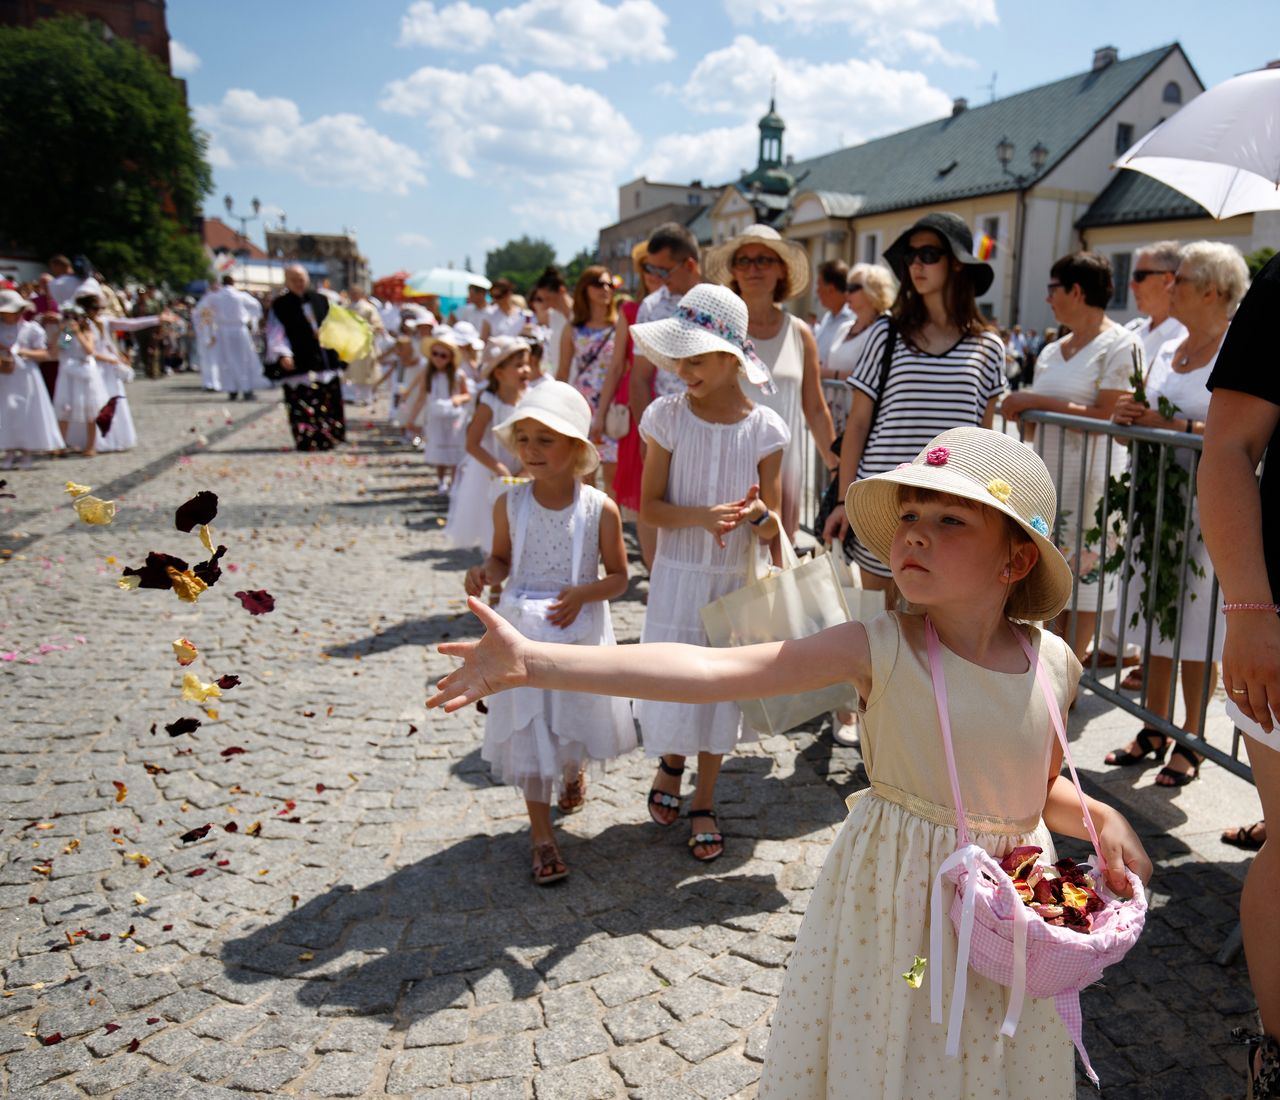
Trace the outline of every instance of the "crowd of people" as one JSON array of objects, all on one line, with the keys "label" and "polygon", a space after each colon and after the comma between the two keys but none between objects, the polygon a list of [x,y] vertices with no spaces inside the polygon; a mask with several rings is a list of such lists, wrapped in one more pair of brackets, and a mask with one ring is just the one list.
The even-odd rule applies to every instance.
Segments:
[{"label": "crowd of people", "polygon": [[[926,1013],[866,975],[901,971],[924,934],[922,888],[956,845],[946,774],[921,766],[934,652],[920,613],[926,611],[955,677],[956,736],[972,755],[961,770],[970,805],[997,826],[977,840],[998,857],[1021,843],[1053,850],[1044,826],[1081,836],[1079,813],[1039,710],[1015,713],[1008,674],[1044,662],[1064,713],[1085,661],[1115,665],[1146,643],[1145,704],[1157,719],[1172,720],[1174,673],[1182,678],[1183,730],[1202,737],[1203,705],[1221,671],[1244,729],[1274,750],[1268,701],[1280,706],[1280,644],[1271,666],[1245,656],[1237,611],[1275,610],[1272,596],[1235,572],[1211,598],[1222,522],[1190,499],[1192,451],[1173,449],[1188,492],[1189,584],[1173,632],[1146,596],[1160,550],[1137,539],[1121,571],[1085,535],[1126,454],[1122,436],[1027,422],[1034,411],[1206,437],[1214,386],[1274,400],[1219,361],[1250,280],[1240,252],[1219,242],[1155,242],[1138,252],[1130,284],[1142,317],[1124,326],[1106,316],[1115,288],[1107,257],[1083,250],[1058,258],[1045,291],[1055,328],[998,330],[977,306],[995,277],[961,217],[932,212],[901,233],[878,264],[826,262],[815,273],[823,315],[810,325],[784,307],[809,288],[805,249],[758,224],[705,251],[681,224],[660,225],[631,255],[642,296],[631,300],[604,265],[587,266],[571,286],[549,267],[524,296],[505,279],[448,312],[435,299],[380,303],[356,287],[341,296],[313,288],[303,267],[288,267],[282,292],[265,302],[223,280],[198,299],[164,303],[144,288],[126,296],[60,256],[36,285],[0,289],[0,445],[19,466],[36,453],[128,447],[136,437],[125,389],[135,374],[200,369],[205,387],[245,400],[278,383],[298,450],[326,449],[345,441],[345,404],[377,405],[386,387],[388,420],[435,474],[435,491],[448,497],[445,539],[476,556],[464,583],[488,629],[484,642],[452,646],[467,664],[446,680],[436,701],[488,705],[483,758],[523,795],[531,824],[533,881],[544,886],[570,875],[556,842],[552,808],[569,815],[585,804],[589,766],[642,746],[656,767],[645,810],[661,829],[688,819],[687,849],[701,863],[718,859],[729,843],[716,818],[716,785],[724,757],[757,736],[733,700],[849,681],[862,702],[831,717],[836,741],[862,745],[873,787],[843,829],[806,917],[774,1026],[761,1095],[819,1095],[845,1071],[882,1079],[885,1095],[920,1095],[926,1081],[954,1096],[1043,1077],[1034,1042],[1070,1058],[1050,1019],[1028,1018],[1033,1046],[973,1039],[958,1062],[946,1059]],[[888,614],[791,648],[705,652],[707,637],[699,610],[742,586],[751,570],[780,562],[828,481],[834,501],[814,535],[840,549]],[[622,523],[633,522],[649,587],[642,641],[655,645],[646,661],[614,659],[608,603],[628,586]],[[1155,783],[1174,788],[1197,778],[1202,757],[1150,726],[1105,758],[1112,767],[1161,762]],[[1266,912],[1280,889],[1261,820],[1223,838],[1262,852],[1251,871],[1246,916]],[[1140,842],[1114,809],[1092,803],[1112,869],[1151,873]],[[893,890],[892,913],[855,942],[844,900],[856,880]],[[364,321],[371,339],[346,363],[320,332],[338,302]],[[1254,975],[1266,1035],[1280,1030],[1275,974]],[[1253,430],[1232,452],[1253,455],[1277,425],[1258,414],[1220,432]],[[1006,705],[1017,751],[990,741],[991,715]],[[850,1026],[847,1050],[827,1046],[830,1030],[875,1011],[876,1028]],[[839,999],[824,955],[856,961]],[[1000,989],[972,980],[970,1004],[999,1008]],[[1275,767],[1254,763],[1265,810],[1275,796]],[[1266,1037],[1254,1042],[1260,1082],[1280,1052]],[[1254,552],[1280,556],[1266,517]],[[1063,1095],[1074,1094],[1070,1072],[1053,1073]],[[523,639],[571,645],[534,653]],[[696,774],[686,803],[683,779],[691,760]]]}]

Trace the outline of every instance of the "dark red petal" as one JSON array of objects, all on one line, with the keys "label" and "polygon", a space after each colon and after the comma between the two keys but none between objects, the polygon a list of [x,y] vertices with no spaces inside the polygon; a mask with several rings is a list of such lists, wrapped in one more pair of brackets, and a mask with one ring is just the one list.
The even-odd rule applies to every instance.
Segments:
[{"label": "dark red petal", "polygon": [[146,1023],[149,1025],[153,1025],[157,1023],[161,1022],[161,1018],[157,1017],[151,1017],[146,1019]]},{"label": "dark red petal", "polygon": [[105,1023],[104,1028],[107,1034],[111,1034],[120,1029],[121,1025],[114,1023]]},{"label": "dark red petal", "polygon": [[217,515],[218,497],[211,491],[201,491],[194,497],[180,505],[175,514],[175,525],[178,531],[190,533],[196,525],[209,525]]},{"label": "dark red petal", "polygon": [[59,1032],[55,1032],[47,1036],[41,1037],[39,1041],[45,1046],[51,1046],[63,1042],[63,1035]]},{"label": "dark red petal", "polygon": [[164,727],[170,737],[175,737],[193,732],[201,726],[201,721],[193,718],[185,717],[168,724]]},{"label": "dark red petal", "polygon": [[252,615],[264,614],[274,610],[275,604],[274,598],[265,590],[236,591],[235,596],[240,599],[243,606]]},{"label": "dark red petal", "polygon": [[212,822],[191,830],[183,834],[180,838],[183,843],[190,843],[204,838],[208,833],[212,827]]},{"label": "dark red petal", "polygon": [[238,746],[231,746],[221,751],[220,756],[224,758],[228,758],[232,756],[246,753],[247,750]]},{"label": "dark red petal", "polygon": [[189,872],[188,872],[186,877],[198,877],[204,874],[207,868],[196,868]]},{"label": "dark red petal", "polygon": [[317,783],[315,786],[315,790],[317,794],[323,793],[327,788],[323,783]]},{"label": "dark red petal", "polygon": [[128,1052],[132,1053],[137,1051],[140,1045],[140,1040],[137,1038],[133,1038],[126,1048]]},{"label": "dark red petal", "polygon": [[238,676],[228,674],[219,678],[216,682],[220,689],[224,691],[232,689],[238,686],[242,682]]},{"label": "dark red petal", "polygon": [[224,827],[224,831],[230,833],[234,833],[238,832],[239,826],[235,821],[230,821]]}]

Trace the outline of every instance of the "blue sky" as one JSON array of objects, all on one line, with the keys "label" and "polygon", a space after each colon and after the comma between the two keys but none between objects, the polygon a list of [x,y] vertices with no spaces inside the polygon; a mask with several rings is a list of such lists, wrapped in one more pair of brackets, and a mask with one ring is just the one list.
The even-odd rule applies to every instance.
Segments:
[{"label": "blue sky", "polygon": [[[312,233],[354,229],[376,275],[468,260],[482,270],[486,249],[525,233],[550,240],[565,259],[617,218],[616,186],[641,174],[659,180],[724,182],[755,162],[756,129],[776,77],[778,110],[787,122],[784,150],[803,158],[942,116],[957,95],[977,104],[1013,92],[1088,69],[1095,46],[1115,45],[1123,58],[1179,40],[1207,87],[1280,55],[1280,4],[1273,0],[1234,0],[1217,20],[1202,0],[1084,0],[1052,5],[1026,0],[480,0],[364,0],[360,3],[171,0],[168,9],[175,72],[185,78],[197,122],[210,135],[216,187],[205,212],[221,216],[225,192],[245,211],[255,195],[272,221]],[[261,242],[261,221],[249,233]]]}]

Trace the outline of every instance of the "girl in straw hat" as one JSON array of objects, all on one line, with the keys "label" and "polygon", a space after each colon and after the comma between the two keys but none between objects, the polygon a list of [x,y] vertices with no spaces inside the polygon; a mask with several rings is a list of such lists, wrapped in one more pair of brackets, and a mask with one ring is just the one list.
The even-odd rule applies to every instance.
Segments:
[{"label": "girl in straw hat", "polygon": [[468,407],[471,401],[470,387],[462,365],[460,344],[447,327],[438,327],[422,343],[427,362],[426,368],[416,381],[425,396],[424,435],[423,453],[426,462],[436,467],[439,491],[445,493],[449,491],[455,468],[465,454],[465,439]]},{"label": "girl in straw hat", "polygon": [[[509,686],[526,685],[698,702],[814,690],[838,682],[851,683],[863,701],[863,747],[871,787],[855,796],[813,892],[773,1020],[759,1095],[799,1100],[827,1097],[1070,1098],[1076,1095],[1071,1042],[1049,999],[1028,1001],[1013,1039],[998,1033],[1006,1007],[1004,988],[969,971],[958,1058],[945,1055],[946,1028],[930,1022],[930,994],[902,980],[930,940],[930,887],[942,863],[957,847],[956,819],[928,656],[930,623],[940,642],[959,783],[972,840],[998,858],[1026,844],[1054,859],[1050,830],[1080,839],[1086,835],[1075,787],[1059,770],[1062,759],[1034,665],[1046,675],[1063,716],[1074,696],[1081,667],[1062,639],[1032,624],[1058,615],[1070,597],[1073,574],[1050,538],[1057,500],[1047,469],[1033,451],[1008,436],[978,428],[959,428],[938,435],[912,462],[853,485],[845,505],[857,536],[888,568],[914,610],[841,625],[801,640],[719,649],[667,645],[616,654],[531,643],[475,600],[471,607],[489,628],[482,641],[442,645],[440,652],[465,658],[464,666],[443,679],[429,704],[454,708]],[[1089,799],[1111,890],[1128,894],[1126,868],[1147,880],[1152,864],[1127,820],[1110,807]],[[941,957],[926,962],[954,975],[957,937],[947,932]],[[948,910],[955,891],[946,885],[942,902]]]},{"label": "girl in straw hat", "polygon": [[706,264],[707,277],[731,288],[745,300],[750,318],[748,331],[759,357],[769,369],[775,392],[762,394],[757,400],[778,412],[790,430],[792,441],[784,453],[782,472],[782,522],[788,538],[794,540],[799,521],[807,427],[827,467],[834,470],[838,461],[831,448],[835,433],[830,412],[822,392],[817,344],[809,325],[780,308],[780,303],[803,293],[809,285],[809,262],[805,248],[780,236],[777,231],[765,225],[753,225],[707,253]]},{"label": "girl in straw hat", "polygon": [[[615,646],[607,600],[623,595],[628,582],[621,518],[616,505],[603,493],[581,482],[599,466],[599,455],[588,438],[592,410],[579,392],[565,383],[548,380],[538,386],[494,429],[498,439],[515,454],[530,480],[503,493],[493,507],[493,545],[487,561],[469,570],[464,584],[469,595],[478,596],[485,586],[506,586],[497,614],[530,633],[576,646]],[[559,792],[558,810],[567,816],[584,808],[586,764],[612,760],[636,747],[635,729],[626,700],[525,687],[496,698],[488,710],[482,753],[499,780],[516,786],[524,795],[531,825],[534,882],[541,886],[563,879],[569,872],[555,841],[550,803]]]},{"label": "girl in straw hat", "polygon": [[492,517],[494,501],[505,489],[506,483],[520,467],[517,458],[494,433],[494,425],[505,421],[525,394],[531,376],[527,342],[516,337],[500,336],[488,341],[481,360],[480,377],[486,387],[480,394],[466,433],[465,453],[459,465],[452,491],[444,535],[451,546],[488,549],[493,538]]}]

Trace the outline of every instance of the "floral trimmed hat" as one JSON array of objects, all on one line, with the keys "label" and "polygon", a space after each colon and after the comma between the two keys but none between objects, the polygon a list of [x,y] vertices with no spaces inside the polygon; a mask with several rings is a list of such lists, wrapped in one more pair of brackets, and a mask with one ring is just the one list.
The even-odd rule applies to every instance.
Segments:
[{"label": "floral trimmed hat", "polygon": [[726,352],[736,357],[748,381],[773,393],[772,379],[768,369],[755,353],[753,344],[747,335],[748,321],[747,307],[741,298],[726,287],[704,282],[688,290],[671,316],[662,320],[632,325],[629,331],[640,353],[662,369],[676,371],[676,361],[711,352]]},{"label": "floral trimmed hat", "polygon": [[1024,583],[1028,602],[1027,619],[1053,619],[1068,604],[1074,583],[1070,566],[1051,538],[1057,508],[1056,491],[1044,462],[1031,448],[1008,435],[976,426],[950,429],[936,437],[909,463],[851,484],[845,498],[846,513],[859,541],[887,565],[899,517],[899,487],[904,485],[948,494],[981,503],[1013,519],[1037,546],[1039,558]]}]

